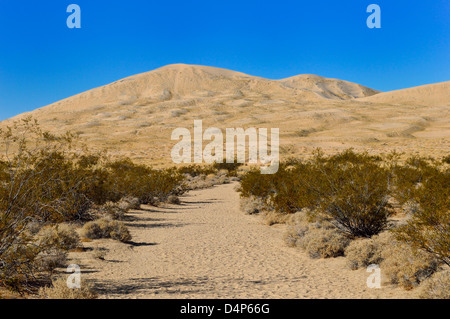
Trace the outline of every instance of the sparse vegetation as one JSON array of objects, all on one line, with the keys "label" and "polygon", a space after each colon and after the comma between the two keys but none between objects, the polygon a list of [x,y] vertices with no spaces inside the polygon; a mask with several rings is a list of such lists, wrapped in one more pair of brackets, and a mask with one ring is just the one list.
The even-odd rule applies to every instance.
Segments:
[{"label": "sparse vegetation", "polygon": [[450,299],[450,270],[448,267],[447,269],[437,272],[432,276],[423,282],[420,288],[420,292],[419,296],[423,299]]},{"label": "sparse vegetation", "polygon": [[[288,246],[301,248],[313,258],[325,258],[345,255],[349,269],[365,268],[371,264],[379,264],[392,283],[411,289],[426,281],[433,285],[428,279],[444,264],[449,265],[450,239],[450,177],[446,157],[442,160],[413,156],[403,161],[399,160],[402,154],[392,153],[382,157],[348,150],[338,154],[326,156],[319,151],[309,160],[290,159],[280,165],[279,171],[273,175],[263,175],[255,168],[242,176],[240,190],[244,211],[266,211],[265,215],[284,215],[293,217],[283,219],[289,225],[284,239]],[[390,219],[397,212],[406,216],[395,222]],[[253,209],[254,203],[258,203],[258,209]],[[441,295],[441,291],[430,294]],[[438,286],[443,282],[440,277]]]},{"label": "sparse vegetation", "polygon": [[[131,239],[130,233],[124,224],[112,219],[123,219],[127,210],[157,201],[165,201],[172,195],[180,195],[186,190],[183,184],[184,176],[175,169],[156,170],[144,165],[138,165],[127,159],[112,160],[102,153],[94,155],[89,153],[86,147],[80,145],[73,134],[54,135],[41,130],[37,122],[28,117],[0,131],[1,154],[0,168],[0,285],[18,291],[25,289],[35,280],[35,273],[43,271],[52,271],[56,267],[64,265],[68,249],[76,248],[79,244],[79,239],[72,228],[87,222],[87,233],[90,238],[111,238],[126,242]],[[73,223],[70,227],[60,223]]]},{"label": "sparse vegetation", "polygon": [[97,293],[90,284],[85,282],[81,282],[80,288],[68,288],[66,281],[62,278],[58,278],[52,282],[52,287],[44,287],[40,288],[38,294],[40,298],[45,299],[97,299],[98,295]]}]

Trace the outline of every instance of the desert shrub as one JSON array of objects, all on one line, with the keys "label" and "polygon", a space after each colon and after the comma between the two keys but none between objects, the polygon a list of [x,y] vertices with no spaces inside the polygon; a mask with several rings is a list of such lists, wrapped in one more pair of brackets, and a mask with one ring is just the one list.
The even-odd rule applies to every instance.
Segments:
[{"label": "desert shrub", "polygon": [[300,242],[299,240],[303,238],[312,226],[311,220],[309,220],[308,215],[304,212],[298,212],[293,214],[291,218],[288,222],[288,226],[287,230],[284,235],[284,240],[288,246],[293,247],[300,246]]},{"label": "desert shrub", "polygon": [[333,223],[344,232],[356,237],[370,237],[379,233],[387,228],[389,218],[394,212],[389,202],[391,175],[388,169],[379,165],[378,159],[362,154],[356,154],[351,151],[347,151],[324,160],[317,154],[312,167],[312,171],[318,177],[308,174],[310,178],[304,182],[308,189],[314,190],[320,197],[318,204],[322,213],[331,218]]},{"label": "desert shrub", "polygon": [[285,242],[292,247],[298,247],[306,251],[311,258],[325,258],[342,256],[346,248],[350,242],[350,239],[346,236],[327,220],[321,220],[316,218],[310,211],[304,210],[293,215],[287,224],[289,225],[284,237]]},{"label": "desert shrub", "polygon": [[195,176],[214,174],[216,173],[216,169],[211,166],[213,165],[206,165],[204,166],[192,164],[192,165],[183,166],[178,168],[178,171],[182,174],[186,174],[192,177],[197,177]]},{"label": "desert shrub", "polygon": [[66,266],[67,262],[67,252],[60,249],[47,249],[47,250],[40,252],[36,257],[33,262],[33,267],[35,271],[53,273],[56,268],[62,267]]},{"label": "desert shrub", "polygon": [[406,160],[404,164],[399,163],[395,163],[392,168],[392,172],[395,179],[395,186],[394,193],[396,198],[401,204],[415,199],[421,191],[421,188],[424,182],[441,174],[440,166],[438,162],[431,159],[419,157],[420,156],[412,156]]},{"label": "desert shrub", "polygon": [[257,214],[264,210],[264,204],[262,200],[260,198],[251,196],[253,197],[241,197],[240,200],[240,209],[246,214],[252,215],[253,214]]},{"label": "desert shrub", "polygon": [[446,164],[450,164],[450,155],[446,155],[448,156],[445,156],[442,158],[442,162]]},{"label": "desert shrub", "polygon": [[[40,225],[73,222],[83,223],[93,219],[95,215],[92,208],[106,204],[104,213],[115,218],[122,218],[124,214],[122,207],[138,207],[136,200],[128,201],[125,206],[125,199],[115,206],[107,202],[117,202],[124,198],[137,198],[139,203],[149,203],[155,200],[165,200],[168,196],[182,194],[185,190],[183,183],[183,176],[174,169],[155,170],[143,165],[137,165],[129,160],[112,161],[103,153],[95,155],[88,154],[87,147],[79,146],[73,134],[54,135],[42,130],[37,123],[30,118],[25,118],[0,131],[0,284],[15,287],[21,282],[26,283],[33,277],[35,268],[51,268],[61,260],[58,250],[65,251],[62,246],[70,244],[63,241],[69,238],[68,233],[46,229],[35,243],[34,237]],[[126,241],[129,235],[124,225],[116,224],[107,236]],[[45,267],[36,266],[45,262],[51,266]]]},{"label": "desert shrub", "polygon": [[237,176],[237,171],[239,167],[243,165],[242,163],[238,163],[236,158],[235,161],[231,163],[224,162],[220,163],[216,162],[212,164],[212,168],[219,171],[222,170],[223,170],[227,171],[227,175],[230,176]]},{"label": "desert shrub", "polygon": [[266,225],[271,226],[277,224],[284,224],[288,221],[289,217],[287,214],[279,213],[275,211],[263,211],[262,214],[263,221]]},{"label": "desert shrub", "polygon": [[393,238],[388,232],[383,232],[378,235],[368,238],[353,240],[345,250],[345,255],[347,259],[347,264],[349,268],[354,270],[360,268],[367,267],[372,264],[379,264],[383,261],[382,254],[383,249],[392,242]]},{"label": "desert shrub", "polygon": [[103,218],[98,220],[89,222],[84,225],[81,232],[81,235],[86,238],[91,239],[109,238],[121,241],[122,242],[126,242],[131,240],[131,235],[128,229],[124,223],[119,221],[112,220],[107,218]]},{"label": "desert shrub", "polygon": [[384,247],[381,253],[382,262],[381,262],[380,267],[391,283],[398,284],[406,289],[411,289],[419,285],[423,281],[429,277],[438,269],[439,261],[432,255],[424,251],[415,249],[407,244],[400,242],[394,240]]},{"label": "desert shrub", "polygon": [[270,203],[276,211],[291,214],[306,208],[311,209],[331,220],[340,230],[352,236],[359,237],[370,237],[384,230],[388,224],[388,218],[394,213],[389,200],[391,180],[391,173],[389,169],[381,164],[379,157],[355,153],[351,149],[338,154],[326,157],[318,151],[310,161],[291,160],[281,164],[277,174],[263,175],[257,170],[251,170],[242,177],[240,191],[242,197],[256,196],[262,199],[266,204]]},{"label": "desert shrub", "polygon": [[130,159],[124,159],[111,162],[106,165],[109,172],[108,183],[112,198],[119,200],[124,197],[129,196],[138,198],[141,204],[153,204],[155,197],[162,201],[166,201],[169,195],[182,195],[186,190],[183,184],[184,177],[176,169],[154,170],[148,166],[135,164]]},{"label": "desert shrub", "polygon": [[101,217],[106,217],[115,220],[124,220],[127,212],[125,209],[121,208],[119,204],[111,202],[108,202],[103,205],[98,207],[96,210],[96,214],[97,214]]},{"label": "desert shrub", "polygon": [[304,248],[311,258],[326,258],[342,256],[344,255],[345,248],[349,245],[350,239],[339,231],[335,229],[313,228],[307,232],[305,236],[300,240],[300,244],[302,248]]},{"label": "desert shrub", "polygon": [[445,264],[450,265],[450,169],[440,171],[435,171],[421,180],[421,186],[414,190],[412,199],[417,205],[416,209],[410,213],[410,218],[406,224],[398,227],[395,232],[397,239],[407,243],[415,247],[426,251],[435,256]]},{"label": "desert shrub", "polygon": [[62,224],[56,224],[58,225],[47,226],[43,227],[36,235],[36,244],[43,249],[59,249],[64,251],[68,251],[75,248],[79,247],[80,243],[80,238],[78,234],[74,229],[73,226]]},{"label": "desert shrub", "polygon": [[117,204],[120,209],[127,211],[131,209],[140,209],[140,203],[139,199],[134,197],[127,196],[123,198],[117,203]]},{"label": "desert shrub", "polygon": [[40,251],[37,247],[31,244],[32,240],[31,238],[27,238],[23,235],[18,238],[13,243],[8,246],[8,249],[4,250],[0,256],[1,257],[0,264],[0,285],[14,291],[22,293],[23,291],[28,289],[29,283],[34,281],[35,265],[35,261]]},{"label": "desert shrub", "polygon": [[425,280],[420,286],[419,297],[423,299],[450,299],[450,270],[448,267],[447,269],[434,273],[431,277]]},{"label": "desert shrub", "polygon": [[181,204],[181,202],[178,196],[174,195],[170,195],[167,199],[167,201],[168,203],[177,205]]},{"label": "desert shrub", "polygon": [[44,287],[40,288],[38,294],[40,298],[45,299],[97,299],[98,295],[91,285],[87,283],[82,281],[80,288],[69,288],[65,279],[61,277],[53,281],[51,287]]}]

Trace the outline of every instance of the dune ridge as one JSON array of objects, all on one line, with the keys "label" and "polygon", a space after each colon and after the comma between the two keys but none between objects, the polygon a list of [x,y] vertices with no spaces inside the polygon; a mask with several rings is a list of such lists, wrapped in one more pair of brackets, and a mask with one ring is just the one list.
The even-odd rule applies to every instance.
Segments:
[{"label": "dune ridge", "polygon": [[43,128],[55,133],[70,131],[76,133],[93,151],[107,149],[111,155],[127,156],[136,161],[159,166],[165,166],[171,163],[170,150],[177,141],[171,141],[171,132],[178,127],[192,129],[194,120],[201,119],[205,127],[229,128],[233,127],[280,128],[280,156],[305,156],[320,146],[326,153],[334,153],[350,147],[375,153],[383,153],[394,150],[433,156],[441,156],[448,153],[450,132],[449,108],[450,98],[450,81],[391,92],[381,92],[355,83],[308,74],[299,75],[281,80],[272,80],[214,67],[182,64],[173,64],[151,71],[131,76],[79,94],[1,122],[0,127],[8,125],[13,121],[30,115],[39,121]]}]

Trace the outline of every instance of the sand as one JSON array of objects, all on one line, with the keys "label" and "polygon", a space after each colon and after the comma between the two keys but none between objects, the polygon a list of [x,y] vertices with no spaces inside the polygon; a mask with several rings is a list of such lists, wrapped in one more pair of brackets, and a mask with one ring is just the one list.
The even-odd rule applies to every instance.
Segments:
[{"label": "sand", "polygon": [[259,216],[246,215],[239,210],[239,194],[235,191],[236,183],[217,186],[209,189],[192,191],[182,197],[182,204],[160,208],[145,206],[143,210],[131,212],[132,221],[127,222],[133,236],[133,244],[126,244],[107,239],[97,240],[85,243],[85,247],[102,247],[108,249],[105,260],[94,259],[91,251],[70,254],[70,258],[81,266],[83,278],[93,281],[101,293],[100,298],[160,298],[171,299],[210,298],[272,298],[276,299],[295,298],[411,298],[414,293],[384,283],[380,289],[367,288],[366,281],[369,274],[364,269],[353,271],[346,268],[344,257],[329,259],[311,259],[303,251],[286,246],[282,239],[286,225],[266,226]]},{"label": "sand", "polygon": [[280,128],[280,152],[281,160],[292,156],[307,157],[319,146],[325,153],[335,153],[349,148],[374,154],[387,153],[393,151],[437,157],[448,154],[450,149],[450,81],[402,90],[382,93],[355,83],[306,74],[280,80],[267,79],[229,70],[211,67],[181,64],[175,64],[133,76],[96,88],[2,122],[0,128],[10,124],[14,120],[30,115],[37,119],[43,128],[54,133],[73,132],[94,152],[106,150],[113,156],[127,156],[140,163],[162,167],[173,166],[171,159],[171,149],[178,141],[171,141],[172,130],[181,127],[193,130],[194,120],[202,120],[204,127],[217,127],[223,131],[227,128]]}]

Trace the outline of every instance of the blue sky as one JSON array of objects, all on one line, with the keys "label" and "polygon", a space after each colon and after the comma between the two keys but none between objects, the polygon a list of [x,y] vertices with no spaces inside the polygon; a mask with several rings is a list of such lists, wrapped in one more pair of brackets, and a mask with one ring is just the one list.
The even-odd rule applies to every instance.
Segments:
[{"label": "blue sky", "polygon": [[[450,0],[417,1],[395,0],[307,0],[279,0],[275,1],[253,0],[206,0],[174,1],[130,0],[126,1],[106,0],[20,0],[0,0],[0,120],[43,106],[84,91],[113,82],[124,77],[148,71],[171,63],[182,63],[215,66],[273,79],[278,79],[306,73],[347,80],[385,91],[450,80]],[[68,29],[66,7],[73,2],[81,7],[82,29]],[[366,7],[373,2],[381,7],[382,29],[368,29]]]}]

